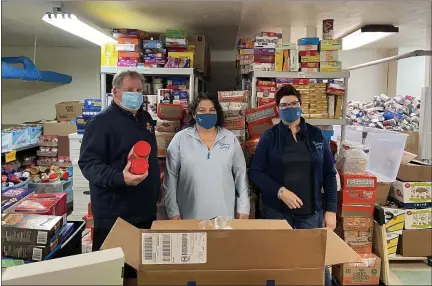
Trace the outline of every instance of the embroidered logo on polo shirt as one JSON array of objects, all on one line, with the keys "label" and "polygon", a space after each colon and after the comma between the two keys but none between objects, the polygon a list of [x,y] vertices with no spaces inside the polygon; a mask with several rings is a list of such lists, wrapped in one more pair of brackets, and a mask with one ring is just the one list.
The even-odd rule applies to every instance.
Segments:
[{"label": "embroidered logo on polo shirt", "polygon": [[229,150],[230,148],[230,144],[227,144],[220,142],[217,144],[220,146],[220,150]]}]

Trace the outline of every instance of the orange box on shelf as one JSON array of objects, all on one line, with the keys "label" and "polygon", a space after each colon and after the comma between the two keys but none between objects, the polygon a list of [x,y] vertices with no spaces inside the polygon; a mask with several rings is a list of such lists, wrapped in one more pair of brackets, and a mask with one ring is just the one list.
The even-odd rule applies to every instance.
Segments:
[{"label": "orange box on shelf", "polygon": [[119,51],[118,53],[118,57],[121,58],[140,58],[142,53],[138,52],[122,51]]},{"label": "orange box on shelf", "polygon": [[141,40],[137,38],[127,38],[121,37],[119,38],[118,39],[118,44],[128,44],[139,45],[141,44]]},{"label": "orange box on shelf", "polygon": [[351,188],[367,190],[376,190],[377,186],[377,177],[369,173],[358,174],[354,174],[344,173],[340,172],[341,183],[341,187],[344,188]]}]

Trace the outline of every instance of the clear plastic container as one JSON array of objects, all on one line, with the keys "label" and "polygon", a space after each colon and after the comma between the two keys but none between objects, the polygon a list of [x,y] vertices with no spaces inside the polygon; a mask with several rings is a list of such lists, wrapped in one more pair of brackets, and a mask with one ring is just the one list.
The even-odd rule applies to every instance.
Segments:
[{"label": "clear plastic container", "polygon": [[352,141],[364,144],[369,151],[368,154],[368,162],[367,171],[377,176],[378,182],[392,182],[396,180],[397,175],[403,154],[407,137],[407,134],[391,131],[374,128],[355,126],[346,126],[346,133],[345,140]]}]

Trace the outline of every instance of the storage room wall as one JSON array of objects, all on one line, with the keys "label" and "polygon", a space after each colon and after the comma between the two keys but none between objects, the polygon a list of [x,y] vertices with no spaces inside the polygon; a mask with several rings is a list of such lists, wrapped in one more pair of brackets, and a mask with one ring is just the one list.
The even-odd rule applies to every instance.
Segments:
[{"label": "storage room wall", "polygon": [[[412,58],[404,59],[397,61],[397,81],[396,94],[404,96],[409,95],[421,99],[421,89],[427,85],[425,81],[426,63],[426,57],[414,57]],[[411,48],[398,48],[398,54],[402,54],[404,53],[411,52],[417,49],[423,49],[426,47]]]},{"label": "storage room wall", "polygon": [[[65,85],[58,85],[50,83],[36,82],[27,82],[20,80],[2,80],[2,124],[14,124],[43,119],[55,119],[55,104],[62,101],[68,101],[81,100],[85,98],[99,97],[100,91],[100,78],[99,74],[100,62],[100,47],[90,48],[46,47],[38,47],[36,50],[36,67],[41,70],[53,71],[67,74],[72,76],[72,83]],[[2,56],[26,56],[33,60],[34,51],[33,47],[6,46],[2,46]]]}]

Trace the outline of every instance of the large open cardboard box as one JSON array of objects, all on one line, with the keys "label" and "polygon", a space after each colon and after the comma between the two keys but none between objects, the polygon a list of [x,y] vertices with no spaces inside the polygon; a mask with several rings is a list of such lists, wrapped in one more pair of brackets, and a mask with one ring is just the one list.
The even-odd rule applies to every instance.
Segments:
[{"label": "large open cardboard box", "polygon": [[[189,282],[194,282],[198,285],[265,285],[267,281],[272,281],[276,285],[324,285],[324,266],[352,262],[361,262],[360,257],[343,241],[332,231],[324,229],[302,230],[294,230],[284,221],[257,220],[231,221],[232,230],[199,230],[199,221],[157,221],[151,230],[140,230],[118,218],[102,247],[104,249],[118,247],[122,247],[125,254],[125,261],[134,268],[138,270],[138,285],[185,285]],[[163,262],[165,253],[169,258]]]}]

